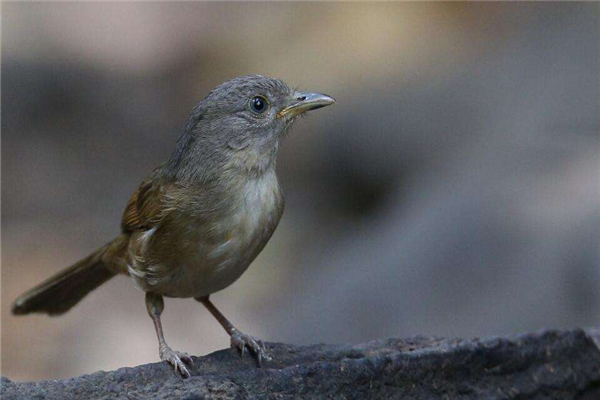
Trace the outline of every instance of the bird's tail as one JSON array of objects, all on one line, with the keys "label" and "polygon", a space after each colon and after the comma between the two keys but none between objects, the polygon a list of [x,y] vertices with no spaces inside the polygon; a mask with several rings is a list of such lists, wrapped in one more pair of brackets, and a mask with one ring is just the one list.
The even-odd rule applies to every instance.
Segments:
[{"label": "bird's tail", "polygon": [[103,261],[105,254],[111,250],[117,240],[109,243],[73,265],[59,272],[18,297],[12,305],[11,312],[15,315],[23,315],[31,313],[46,313],[52,316],[63,314],[74,306],[89,293],[117,274]]}]

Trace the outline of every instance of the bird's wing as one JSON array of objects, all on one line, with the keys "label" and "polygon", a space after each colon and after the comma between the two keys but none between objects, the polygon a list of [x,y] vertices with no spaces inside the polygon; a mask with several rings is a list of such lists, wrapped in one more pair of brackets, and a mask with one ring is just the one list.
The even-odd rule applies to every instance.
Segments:
[{"label": "bird's wing", "polygon": [[121,226],[123,232],[132,232],[138,230],[147,230],[157,226],[168,211],[167,199],[169,190],[171,185],[160,179],[156,179],[153,173],[151,177],[144,181],[133,194],[128,202],[122,217]]}]

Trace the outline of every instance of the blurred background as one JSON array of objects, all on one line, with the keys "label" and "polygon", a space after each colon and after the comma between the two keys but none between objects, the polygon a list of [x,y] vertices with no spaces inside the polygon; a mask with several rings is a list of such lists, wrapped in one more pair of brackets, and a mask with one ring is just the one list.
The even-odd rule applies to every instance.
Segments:
[{"label": "blurred background", "polygon": [[[140,291],[126,277],[116,277],[62,317],[33,316],[17,318],[9,315],[10,304],[21,292],[86,255],[115,236],[126,201],[146,175],[169,156],[193,105],[216,85],[237,75],[258,74],[281,78],[295,87],[332,94],[338,103],[297,122],[282,149],[278,169],[287,200],[285,216],[268,246],[239,281],[211,298],[241,330],[266,340],[296,343],[354,343],[392,336],[433,335],[451,337],[502,335],[541,329],[600,326],[600,128],[599,3],[376,3],[79,3],[2,3],[2,168],[1,373],[14,380],[53,379],[159,361],[157,340]],[[229,346],[229,337],[203,307],[191,300],[167,300],[163,321],[167,340],[172,347],[199,356]]]}]

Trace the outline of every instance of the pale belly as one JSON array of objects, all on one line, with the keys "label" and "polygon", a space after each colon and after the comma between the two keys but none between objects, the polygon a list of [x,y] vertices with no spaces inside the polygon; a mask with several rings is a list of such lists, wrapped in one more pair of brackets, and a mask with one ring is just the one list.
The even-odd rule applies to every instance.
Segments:
[{"label": "pale belly", "polygon": [[[162,284],[159,290],[162,294],[168,297],[202,297],[221,290],[235,282],[247,269],[264,245],[262,243],[267,241],[273,232],[260,232],[257,228],[252,235],[246,235],[239,229],[224,237],[220,242],[208,244],[198,241],[198,251],[178,260],[175,274],[167,281]],[[268,233],[268,237],[264,236]]]},{"label": "pale belly", "polygon": [[[223,289],[235,282],[246,270],[270,238],[278,223],[282,213],[283,202],[276,179],[273,180],[250,181],[240,193],[240,201],[233,202],[234,206],[217,218],[213,218],[210,223],[204,221],[188,224],[185,230],[177,235],[167,229],[158,229],[153,232],[148,231],[137,239],[143,241],[138,246],[136,252],[147,256],[138,257],[142,262],[137,262],[134,256],[129,271],[136,284],[144,290],[158,293],[168,297],[203,297]],[[157,246],[161,246],[162,252],[153,251]]]}]

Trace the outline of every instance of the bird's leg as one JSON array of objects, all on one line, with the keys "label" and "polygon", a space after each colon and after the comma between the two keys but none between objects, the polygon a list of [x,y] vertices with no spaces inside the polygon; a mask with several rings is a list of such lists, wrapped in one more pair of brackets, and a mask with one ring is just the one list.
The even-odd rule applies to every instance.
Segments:
[{"label": "bird's leg", "polygon": [[159,343],[159,351],[160,357],[163,361],[167,361],[172,364],[176,371],[178,371],[183,377],[190,377],[190,373],[185,364],[186,363],[192,366],[193,362],[192,358],[186,353],[175,351],[168,346],[164,338],[160,317],[164,308],[164,302],[162,296],[152,293],[147,292],[145,297],[147,310],[154,323]]},{"label": "bird's leg", "polygon": [[266,348],[262,341],[239,331],[214,305],[210,300],[208,296],[195,298],[195,299],[204,305],[217,320],[230,336],[231,340],[231,346],[238,348],[241,352],[242,358],[247,346],[256,355],[258,364],[260,367],[263,359],[270,360],[270,358],[266,352]]}]

